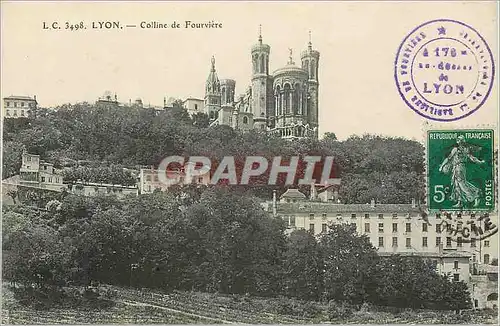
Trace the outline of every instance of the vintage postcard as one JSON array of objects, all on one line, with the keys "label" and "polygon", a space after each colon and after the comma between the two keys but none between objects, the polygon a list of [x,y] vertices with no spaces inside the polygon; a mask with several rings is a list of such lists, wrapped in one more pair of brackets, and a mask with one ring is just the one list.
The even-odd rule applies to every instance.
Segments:
[{"label": "vintage postcard", "polygon": [[498,324],[498,193],[499,103],[498,90],[498,3],[494,1],[296,1],[292,2],[86,1],[1,1],[1,101],[2,191],[1,314],[3,324]]}]

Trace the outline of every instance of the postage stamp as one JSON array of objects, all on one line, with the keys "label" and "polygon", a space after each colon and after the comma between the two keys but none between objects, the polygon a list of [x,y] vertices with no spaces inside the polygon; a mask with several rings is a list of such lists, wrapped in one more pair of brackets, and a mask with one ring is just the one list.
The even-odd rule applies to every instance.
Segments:
[{"label": "postage stamp", "polygon": [[462,22],[448,19],[439,19],[424,23],[413,30],[405,37],[397,52],[394,76],[398,90],[402,98],[411,109],[423,117],[438,121],[453,121],[466,117],[478,110],[488,98],[493,85],[495,68],[492,53],[484,38],[472,27]]},{"label": "postage stamp", "polygon": [[493,148],[494,138],[493,130],[483,129],[473,130],[431,130],[427,132],[427,142],[428,172],[427,176],[428,196],[427,201],[430,210],[447,211],[461,211],[465,210],[486,211],[492,211],[495,205]]}]

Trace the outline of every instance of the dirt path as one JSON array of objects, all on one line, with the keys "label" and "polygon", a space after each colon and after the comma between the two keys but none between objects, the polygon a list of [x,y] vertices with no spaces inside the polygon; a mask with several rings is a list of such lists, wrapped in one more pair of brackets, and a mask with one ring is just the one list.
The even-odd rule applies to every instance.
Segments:
[{"label": "dirt path", "polygon": [[[217,322],[218,323],[229,324],[233,324],[233,322],[217,318],[210,317],[196,314],[166,307],[158,305],[136,301],[126,300],[120,300],[122,301],[117,301],[128,305],[145,306],[149,306],[181,314],[192,317],[205,319]],[[240,324],[245,324],[243,323],[237,323]]]}]

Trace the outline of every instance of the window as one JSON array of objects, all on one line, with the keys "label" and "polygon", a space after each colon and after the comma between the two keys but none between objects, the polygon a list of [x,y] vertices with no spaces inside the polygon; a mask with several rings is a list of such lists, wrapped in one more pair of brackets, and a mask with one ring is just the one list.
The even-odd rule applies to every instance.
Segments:
[{"label": "window", "polygon": [[6,110],[6,115],[9,116],[10,116],[10,110]]},{"label": "window", "polygon": [[342,217],[343,216],[339,213],[340,214],[336,214],[337,219],[341,219]]},{"label": "window", "polygon": [[394,218],[397,218],[399,216],[397,215],[399,214],[396,213],[392,214],[393,219]]},{"label": "window", "polygon": [[315,216],[314,213],[310,213],[309,215],[310,219],[314,219]]},{"label": "window", "polygon": [[473,212],[470,216],[471,219],[474,219],[475,218],[475,214]]},{"label": "window", "polygon": [[13,116],[17,116],[17,110],[14,110],[13,112]]},{"label": "window", "polygon": [[441,244],[441,237],[436,237],[436,247],[439,247]]},{"label": "window", "polygon": [[9,107],[10,106],[10,102],[6,102],[6,106]]},{"label": "window", "polygon": [[453,280],[454,282],[458,282],[459,280],[459,274],[457,273],[453,275]]},{"label": "window", "polygon": [[17,102],[14,102],[14,107],[17,107]]},{"label": "window", "polygon": [[45,177],[42,176],[41,178],[41,182],[45,182]]},{"label": "window", "polygon": [[425,221],[422,225],[422,231],[424,232],[428,232],[428,225]]},{"label": "window", "polygon": [[460,219],[462,216],[461,212],[460,214],[459,212],[457,215],[457,219],[458,217]]},{"label": "window", "polygon": [[406,238],[406,248],[411,248],[411,238]]},{"label": "window", "polygon": [[369,223],[365,223],[365,233],[369,233],[370,231],[370,224]]},{"label": "window", "polygon": [[322,218],[325,219],[327,218],[327,214],[326,213],[322,213]]},{"label": "window", "polygon": [[490,258],[489,254],[485,254],[483,260],[483,264],[489,264],[489,259],[490,261],[489,257]]},{"label": "window", "polygon": [[198,105],[196,104],[194,104],[194,110],[198,111],[196,110],[198,110]]},{"label": "window", "polygon": [[439,233],[437,234],[441,233],[441,225],[440,224],[436,224],[436,233]]},{"label": "window", "polygon": [[441,214],[437,213],[439,214],[436,214],[436,218],[439,219],[441,218]]},{"label": "window", "polygon": [[384,218],[384,214],[378,214],[379,219],[380,218]]},{"label": "window", "polygon": [[487,240],[485,241],[484,242],[484,247],[489,247],[490,246],[490,242],[491,241]]},{"label": "window", "polygon": [[411,232],[411,223],[406,223],[406,232]]},{"label": "window", "polygon": [[24,110],[19,111],[21,112],[21,116],[24,116]]},{"label": "window", "polygon": [[384,239],[383,237],[379,237],[378,241],[378,245],[379,247],[383,247],[384,245]]},{"label": "window", "polygon": [[395,233],[398,231],[398,225],[397,223],[393,223],[392,226],[392,232]]},{"label": "window", "polygon": [[248,117],[244,116],[243,119],[243,124],[248,124]]},{"label": "window", "polygon": [[356,218],[356,214],[351,214],[351,218]]},{"label": "window", "polygon": [[313,223],[312,222],[309,226],[309,230],[313,233],[315,232],[315,228]]},{"label": "window", "polygon": [[366,213],[368,214],[364,214],[364,216],[367,220],[370,216],[370,214]]},{"label": "window", "polygon": [[458,269],[458,262],[459,264],[458,260],[455,260],[454,263],[454,269]]},{"label": "window", "polygon": [[384,231],[384,225],[383,223],[379,223],[378,226],[378,232],[383,233]]},{"label": "window", "polygon": [[326,233],[327,229],[327,225],[328,224],[324,223],[322,225],[322,232],[325,233]]},{"label": "window", "polygon": [[457,247],[462,247],[462,242],[463,244],[462,240],[462,237],[457,237]]},{"label": "window", "polygon": [[427,237],[423,237],[422,240],[422,246],[424,247],[428,247],[428,239]]},{"label": "window", "polygon": [[21,102],[21,107],[24,107],[25,105],[25,103],[23,102]]},{"label": "window", "polygon": [[199,177],[198,179],[198,183],[203,183],[203,177]]},{"label": "window", "polygon": [[392,240],[392,247],[397,247],[398,245],[398,239],[397,237],[393,237]]},{"label": "window", "polygon": [[447,247],[451,247],[452,243],[452,241],[451,237],[447,237],[446,240],[446,245]]}]

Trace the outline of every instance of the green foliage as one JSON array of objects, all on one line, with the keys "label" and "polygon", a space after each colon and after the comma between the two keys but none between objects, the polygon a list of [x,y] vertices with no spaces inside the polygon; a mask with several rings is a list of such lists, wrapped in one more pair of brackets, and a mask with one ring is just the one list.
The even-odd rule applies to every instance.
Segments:
[{"label": "green foliage", "polygon": [[[22,163],[22,155],[24,148],[22,144],[18,142],[12,141],[4,141],[3,144],[2,172],[2,179],[7,178],[19,173]],[[18,120],[16,119],[6,119],[9,120]]]},{"label": "green foliage", "polygon": [[440,275],[436,272],[434,263],[428,260],[418,257],[402,257],[398,255],[381,258],[378,263],[376,279],[376,301],[383,305],[398,307],[410,307],[416,309],[425,308],[451,310],[459,310],[471,307],[470,294],[466,284],[462,282],[455,282],[451,281],[449,276],[445,275]]},{"label": "green foliage", "polygon": [[136,178],[128,171],[118,166],[112,166],[108,167],[81,167],[70,169],[65,169],[62,174],[65,182],[75,182],[79,180],[83,182],[100,183],[112,184],[116,184],[128,186],[132,186],[136,184]]},{"label": "green foliage", "polygon": [[297,230],[291,234],[287,242],[287,247],[284,258],[284,273],[283,277],[284,283],[284,291],[287,296],[308,300],[319,300],[323,289],[323,261],[318,243],[313,235],[303,230]]},{"label": "green foliage", "polygon": [[[351,137],[344,141],[338,141],[334,134],[327,133],[322,140],[303,139],[291,142],[253,130],[244,134],[225,125],[207,128],[208,122],[205,114],[199,113],[190,118],[181,101],[176,101],[172,107],[158,114],[152,109],[143,109],[131,107],[104,107],[83,103],[61,106],[54,110],[39,109],[29,119],[5,119],[4,138],[7,142],[15,140],[18,144],[12,144],[12,155],[4,155],[4,172],[4,177],[17,173],[19,165],[19,149],[22,145],[31,153],[40,154],[41,158],[54,162],[56,166],[74,164],[78,159],[109,165],[119,165],[134,168],[141,166],[157,166],[163,158],[173,155],[194,156],[207,156],[213,161],[213,171],[224,156],[235,156],[237,169],[242,170],[245,157],[254,155],[265,156],[269,161],[276,156],[282,156],[284,161],[295,155],[333,156],[335,160],[334,175],[343,179],[340,191],[340,199],[346,203],[366,203],[375,197],[379,203],[409,203],[411,198],[422,199],[424,190],[423,175],[424,169],[422,145],[415,141],[403,139],[368,135]],[[251,178],[251,184],[242,188],[262,198],[270,198],[273,190],[278,190],[278,194],[285,192],[284,175],[279,176],[280,185],[272,187],[267,185],[269,170],[263,176]],[[301,164],[296,180],[303,175],[305,165]]]},{"label": "green foliage", "polygon": [[324,299],[329,300],[346,301],[354,303],[361,303],[370,299],[372,291],[372,287],[375,281],[373,277],[375,270],[377,258],[377,252],[366,235],[358,235],[353,227],[349,225],[339,224],[341,225],[330,225],[328,232],[321,235],[319,241],[323,256],[325,273],[324,274]]}]

